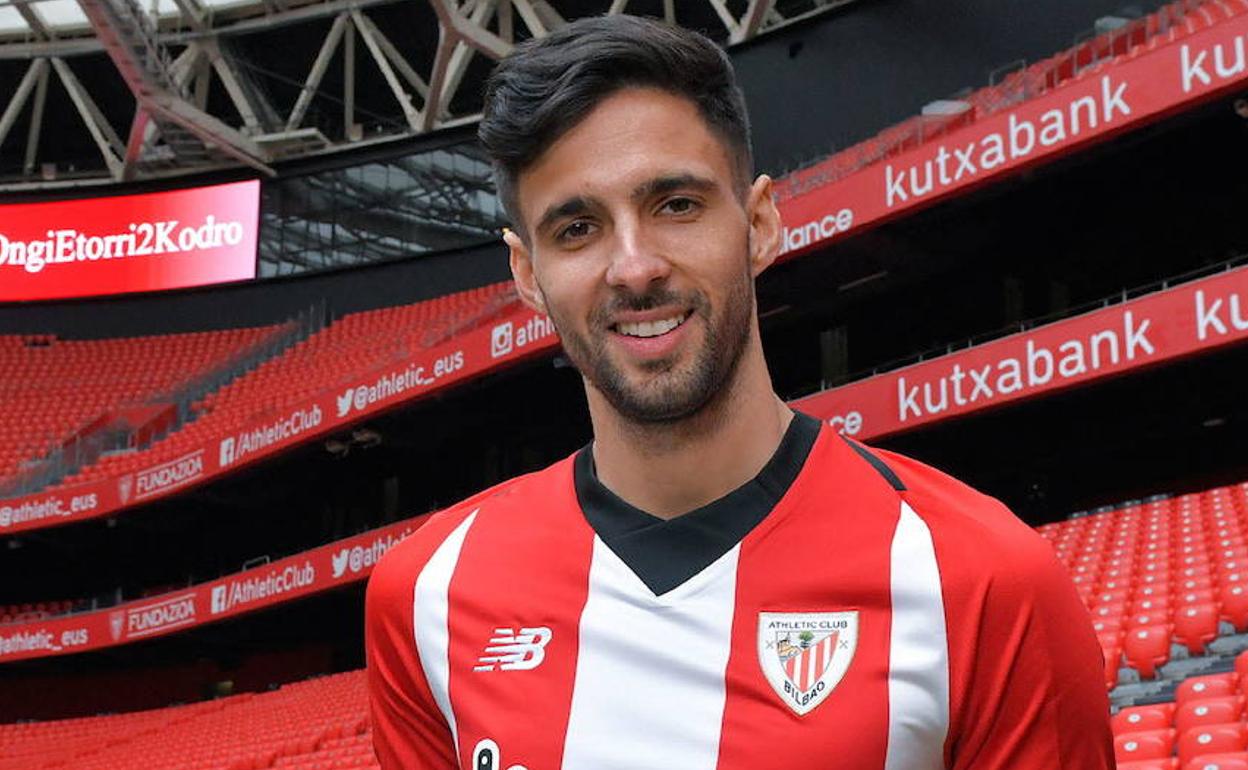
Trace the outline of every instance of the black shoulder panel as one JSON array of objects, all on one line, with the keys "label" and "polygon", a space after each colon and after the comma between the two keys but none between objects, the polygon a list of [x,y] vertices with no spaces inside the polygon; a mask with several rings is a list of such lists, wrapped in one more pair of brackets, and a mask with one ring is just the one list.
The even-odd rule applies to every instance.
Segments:
[{"label": "black shoulder panel", "polygon": [[897,491],[905,491],[906,487],[897,475],[889,466],[866,447],[846,437],[846,442],[865,460]]}]

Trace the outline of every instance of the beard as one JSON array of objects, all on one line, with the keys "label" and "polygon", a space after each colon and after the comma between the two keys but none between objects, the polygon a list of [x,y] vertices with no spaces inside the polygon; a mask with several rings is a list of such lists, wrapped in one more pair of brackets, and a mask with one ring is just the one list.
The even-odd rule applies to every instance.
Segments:
[{"label": "beard", "polygon": [[[726,295],[723,306],[716,311],[701,291],[675,292],[663,285],[639,295],[618,291],[603,305],[595,309],[588,320],[589,335],[572,332],[574,327],[551,306],[548,311],[571,362],[621,416],[634,423],[650,425],[671,424],[690,418],[706,409],[729,385],[737,370],[750,336],[754,297],[753,280],[743,260],[743,270]],[[642,311],[671,306],[691,308],[692,312],[684,324],[700,318],[705,330],[701,345],[682,361],[679,355],[645,362],[640,366],[641,376],[628,374],[610,355],[608,341],[610,318],[619,311]]]}]

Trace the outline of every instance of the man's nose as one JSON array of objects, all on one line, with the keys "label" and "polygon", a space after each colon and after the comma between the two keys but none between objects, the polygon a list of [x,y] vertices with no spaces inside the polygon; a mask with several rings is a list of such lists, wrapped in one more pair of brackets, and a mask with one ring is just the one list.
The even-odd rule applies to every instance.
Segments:
[{"label": "man's nose", "polygon": [[646,234],[643,229],[630,221],[616,226],[611,262],[605,278],[610,286],[626,290],[635,295],[645,294],[656,283],[666,280],[670,274],[671,264],[666,256]]}]

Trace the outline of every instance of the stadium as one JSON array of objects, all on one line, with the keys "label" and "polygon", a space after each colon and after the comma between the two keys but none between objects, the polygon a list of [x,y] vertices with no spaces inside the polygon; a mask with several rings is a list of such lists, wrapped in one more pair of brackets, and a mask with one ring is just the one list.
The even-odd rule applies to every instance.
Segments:
[{"label": "stadium", "polygon": [[756,284],[763,346],[776,391],[794,407],[858,441],[919,459],[995,497],[1048,540],[1073,581],[1101,645],[1118,768],[1248,770],[1248,410],[1243,395],[1248,331],[1248,0],[1021,2],[1006,0],[275,0],[0,0],[0,769],[321,770],[376,768],[366,686],[363,613],[366,582],[380,559],[447,505],[571,455],[592,437],[581,378],[562,351],[553,323],[518,300],[500,234],[508,223],[476,133],[485,76],[517,44],[589,15],[633,13],[701,31],[727,49],[749,105],[757,171],[771,175],[784,226],[782,255]]}]

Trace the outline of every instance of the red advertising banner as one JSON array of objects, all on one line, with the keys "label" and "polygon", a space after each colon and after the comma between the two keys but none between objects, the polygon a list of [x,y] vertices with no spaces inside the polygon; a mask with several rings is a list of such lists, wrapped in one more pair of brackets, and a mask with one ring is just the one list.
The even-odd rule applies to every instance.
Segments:
[{"label": "red advertising banner", "polygon": [[0,663],[95,650],[181,631],[364,580],[384,553],[422,526],[428,518],[426,514],[345,539],[214,581],[156,597],[146,598],[103,610],[0,626]]},{"label": "red advertising banner", "polygon": [[0,536],[33,529],[55,526],[107,515],[127,506],[157,499],[256,461],[361,418],[513,362],[556,348],[558,344],[552,321],[517,304],[490,322],[388,367],[361,374],[355,382],[335,392],[323,392],[283,414],[250,424],[229,435],[219,436],[190,453],[134,473],[16,499],[0,500]]},{"label": "red advertising banner", "polygon": [[777,183],[782,218],[786,225],[782,249],[786,258],[873,225],[1015,172],[1148,123],[1240,87],[1248,80],[1248,67],[1242,54],[1248,32],[1248,13],[1220,20],[1195,34],[1161,39],[1089,70],[1059,88],[1011,109],[982,119],[833,182],[824,182],[832,162],[795,173]]},{"label": "red advertising banner", "polygon": [[1242,267],[1030,330],[796,400],[793,405],[859,439],[875,438],[1053,392],[1229,345],[1248,338],[1248,267]]},{"label": "red advertising banner", "polygon": [[0,301],[26,301],[115,294],[189,287],[255,278],[256,270],[260,182],[255,180],[214,186],[143,194],[0,206]]}]

